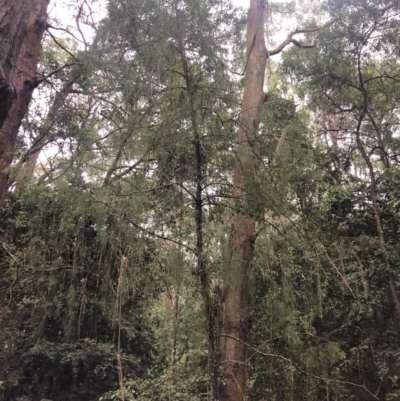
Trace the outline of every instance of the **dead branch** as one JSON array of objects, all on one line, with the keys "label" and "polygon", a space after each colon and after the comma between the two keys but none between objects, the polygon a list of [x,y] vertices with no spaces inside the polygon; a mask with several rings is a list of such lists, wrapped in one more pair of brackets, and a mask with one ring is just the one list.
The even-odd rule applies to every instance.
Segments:
[{"label": "dead branch", "polygon": [[317,27],[319,28],[305,29],[296,29],[290,32],[285,40],[279,45],[274,49],[267,51],[267,58],[274,55],[279,54],[284,48],[290,44],[294,44],[296,46],[300,48],[312,48],[316,46],[315,42],[308,45],[307,45],[293,38],[294,35],[307,33],[311,33],[319,31],[325,27]]}]

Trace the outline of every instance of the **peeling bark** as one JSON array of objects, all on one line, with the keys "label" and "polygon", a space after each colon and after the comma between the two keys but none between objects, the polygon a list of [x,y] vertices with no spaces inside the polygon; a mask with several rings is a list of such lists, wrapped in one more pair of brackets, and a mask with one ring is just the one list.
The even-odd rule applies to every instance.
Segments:
[{"label": "peeling bark", "polygon": [[15,143],[22,120],[27,111],[33,91],[37,85],[36,70],[41,48],[41,42],[46,26],[48,0],[12,0],[0,0],[0,205],[3,204],[8,184],[8,174],[6,170],[10,167]]}]

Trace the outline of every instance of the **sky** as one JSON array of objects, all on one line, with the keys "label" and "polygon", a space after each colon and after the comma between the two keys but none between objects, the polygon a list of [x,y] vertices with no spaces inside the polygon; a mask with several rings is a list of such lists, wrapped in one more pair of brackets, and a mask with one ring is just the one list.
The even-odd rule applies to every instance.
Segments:
[{"label": "sky", "polygon": [[[68,21],[70,13],[66,4],[65,0],[52,0],[50,4],[50,8],[49,9],[50,13],[50,17],[56,17],[61,20],[64,21]],[[250,0],[232,0],[233,4],[239,7],[247,8],[249,6]],[[98,4],[106,2],[103,0],[98,0]]]},{"label": "sky", "polygon": [[[61,0],[52,0],[50,4],[49,13],[52,18],[56,17],[56,18],[66,22],[68,23],[68,19],[69,21],[70,24],[71,18],[67,18],[70,16],[70,11],[69,11],[65,1]],[[249,4],[250,0],[232,0],[233,4],[234,4],[239,7],[247,8]],[[104,1],[100,0],[97,2],[101,3],[105,3]]]},{"label": "sky", "polygon": [[[67,18],[69,13],[68,10],[67,6],[65,4],[66,2],[62,0],[52,0],[50,3],[49,11],[50,13],[50,17],[56,17],[61,19],[65,19]],[[250,0],[232,0],[232,3],[236,6],[240,7],[247,8],[250,2]],[[99,0],[98,3],[105,3],[105,1]]]},{"label": "sky", "polygon": [[[76,23],[73,18],[74,11],[70,4],[75,5],[75,10],[78,4],[82,4],[82,0],[51,0],[49,8],[49,14],[50,20],[56,19],[58,23],[54,23],[55,26],[60,26],[67,29],[75,34],[80,39],[80,34],[76,27]],[[290,21],[286,20],[279,24],[281,28],[278,32],[274,32],[273,39],[274,42],[280,42],[285,39],[288,32],[293,29]],[[97,13],[98,10],[104,9],[107,0],[92,0],[87,2],[92,4],[98,7],[93,10]],[[84,35],[87,36],[88,42],[93,34],[92,30],[87,26],[81,23],[80,27]],[[247,9],[251,0],[232,0],[233,4],[240,7]],[[289,1],[287,0],[275,0],[275,2],[280,2],[284,3]],[[56,35],[63,36],[60,30]],[[104,13],[98,13],[99,16]]]},{"label": "sky", "polygon": [[[60,26],[76,33],[79,38],[80,34],[76,28],[76,23],[72,16],[74,12],[68,4],[78,4],[82,2],[78,0],[71,0],[67,1],[63,0],[51,0],[49,8],[49,15],[50,19],[56,19],[59,23],[55,26]],[[247,8],[249,6],[250,0],[232,0],[233,4],[239,7]],[[91,29],[82,24],[81,24],[80,28],[85,36],[91,36]],[[98,2],[99,11],[106,2],[105,0],[94,0],[94,3]],[[98,11],[95,8],[94,11]]]},{"label": "sky", "polygon": [[248,6],[249,0],[233,0],[233,2],[236,6],[240,6],[244,7]]}]

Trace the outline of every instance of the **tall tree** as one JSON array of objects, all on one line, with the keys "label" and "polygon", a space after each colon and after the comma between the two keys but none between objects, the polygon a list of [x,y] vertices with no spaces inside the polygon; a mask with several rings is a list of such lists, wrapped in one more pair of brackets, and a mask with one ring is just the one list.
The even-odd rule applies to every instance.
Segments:
[{"label": "tall tree", "polygon": [[251,202],[256,198],[258,169],[257,144],[257,135],[259,123],[259,108],[264,102],[265,95],[263,91],[266,62],[267,56],[264,35],[264,14],[265,4],[264,0],[251,0],[247,18],[247,58],[239,129],[237,135],[237,142],[233,194],[237,201],[237,211],[233,214],[232,231],[230,242],[230,258],[226,266],[223,291],[223,335],[220,352],[223,381],[220,387],[219,399],[224,401],[245,400],[247,392],[247,343],[249,336],[251,321],[249,284],[249,277],[253,254],[254,244],[256,237],[256,213],[257,205]]},{"label": "tall tree", "polygon": [[7,190],[8,181],[6,169],[10,166],[12,159],[12,154],[18,131],[31,99],[33,90],[36,86],[36,71],[38,59],[41,51],[41,40],[46,27],[47,9],[50,0],[33,0],[29,1],[19,0],[12,1],[0,0],[0,30],[1,34],[0,47],[0,204],[2,204]]},{"label": "tall tree", "polygon": [[222,301],[222,337],[220,349],[220,360],[223,380],[220,385],[219,400],[247,400],[247,346],[251,325],[251,310],[249,284],[255,241],[257,236],[256,222],[261,219],[263,212],[259,183],[260,145],[258,135],[261,109],[267,97],[264,91],[264,79],[267,58],[281,52],[287,45],[292,44],[302,48],[314,47],[305,45],[293,38],[295,34],[311,32],[319,29],[293,30],[282,43],[274,49],[267,50],[265,42],[265,32],[266,0],[251,0],[247,16],[246,53],[244,86],[236,148],[233,184],[233,196],[236,203],[233,209],[229,250],[229,259],[225,268]]}]

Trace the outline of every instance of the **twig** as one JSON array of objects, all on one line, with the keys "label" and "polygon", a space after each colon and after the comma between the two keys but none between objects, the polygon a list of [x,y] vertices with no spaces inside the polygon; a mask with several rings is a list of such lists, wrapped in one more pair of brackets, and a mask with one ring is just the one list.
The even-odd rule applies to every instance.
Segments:
[{"label": "twig", "polygon": [[76,65],[83,64],[79,62],[73,62],[71,63],[67,63],[60,67],[52,71],[46,75],[42,78],[36,81],[38,86],[40,84],[49,78],[53,75],[62,70],[66,68],[71,66]]},{"label": "twig", "polygon": [[64,28],[59,27],[55,27],[49,24],[47,24],[46,28],[50,29],[59,30],[63,31],[69,34],[70,35],[76,40],[83,43],[82,40],[78,39],[75,35],[66,29]]},{"label": "twig", "polygon": [[49,30],[47,30],[48,33],[56,44],[67,53],[74,59],[79,63],[79,60],[67,49],[61,44]]},{"label": "twig", "polygon": [[[344,275],[340,272],[338,268],[335,264],[331,259],[326,251],[325,250],[326,257],[327,255],[328,260],[337,273],[341,278],[345,285],[347,287],[354,298],[355,300],[356,298],[350,286],[349,285],[347,280]],[[318,258],[318,254],[316,253],[317,258]]]}]

